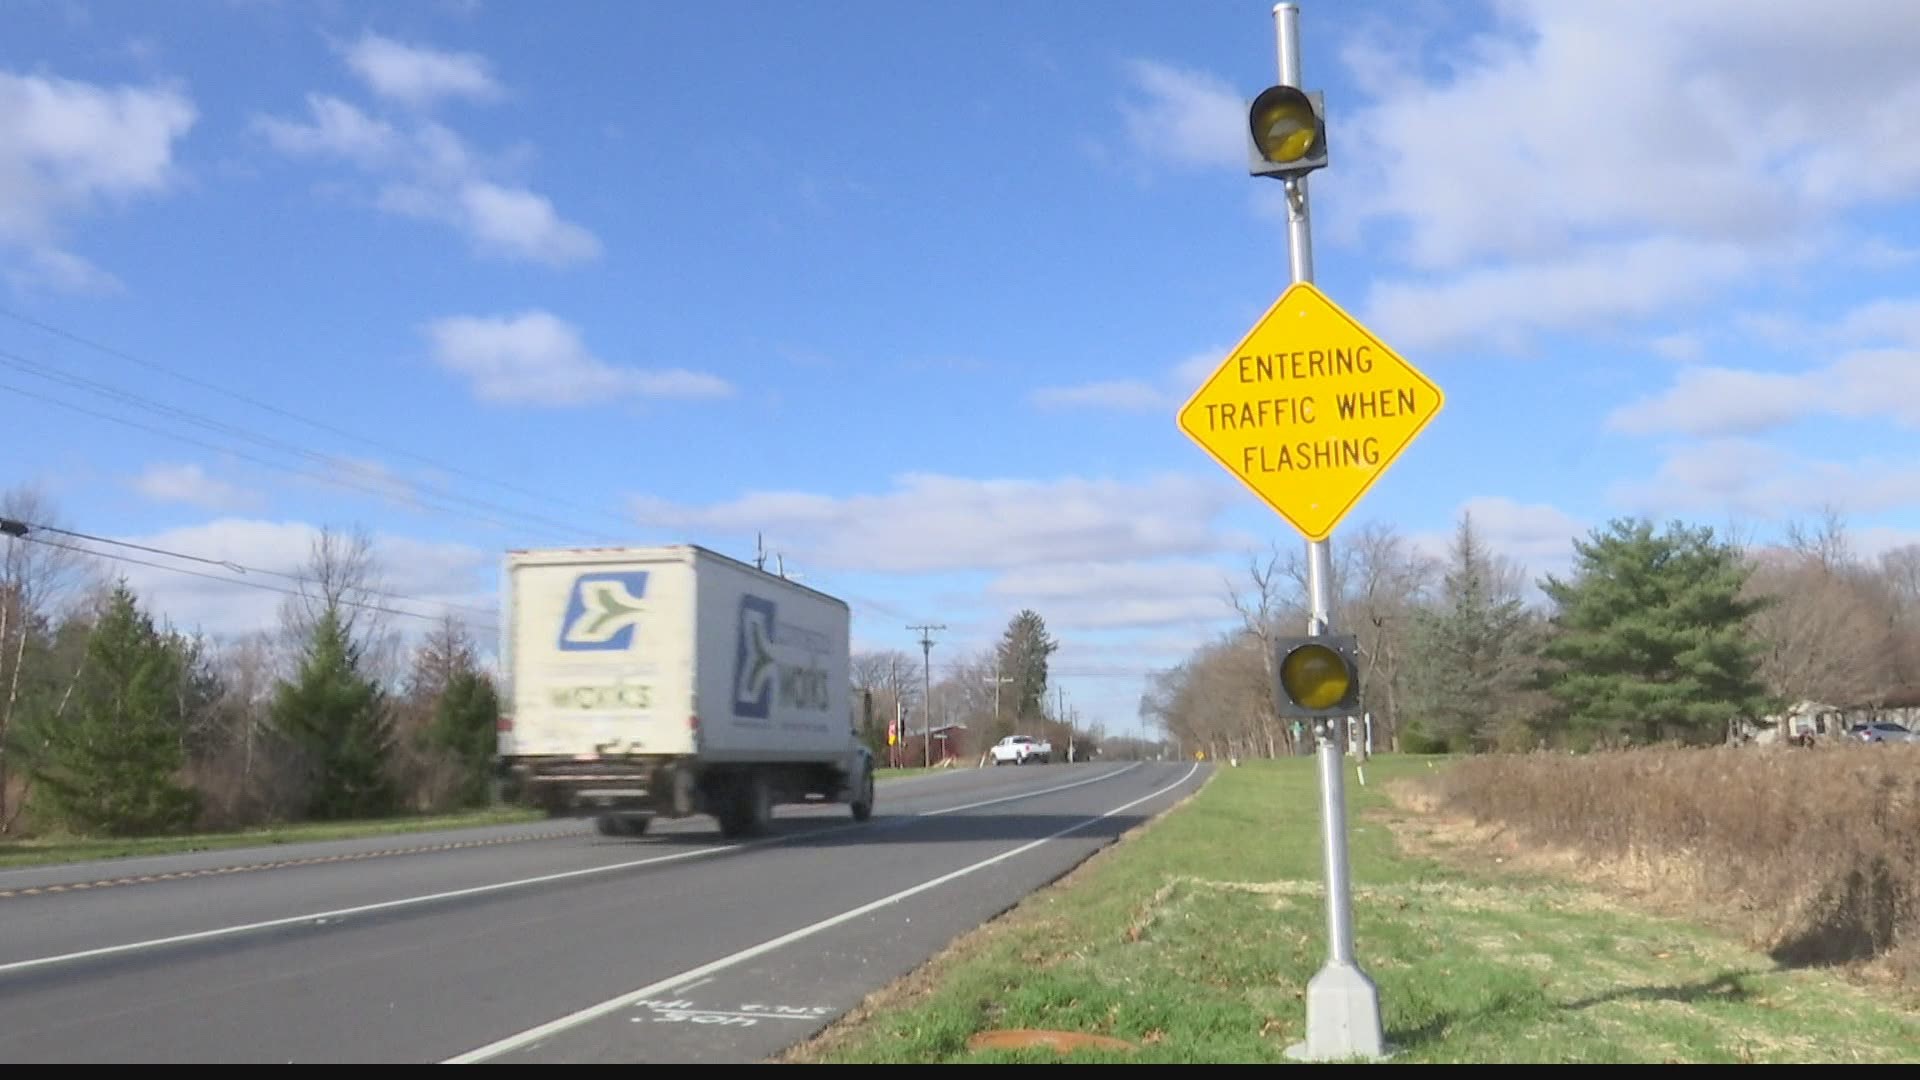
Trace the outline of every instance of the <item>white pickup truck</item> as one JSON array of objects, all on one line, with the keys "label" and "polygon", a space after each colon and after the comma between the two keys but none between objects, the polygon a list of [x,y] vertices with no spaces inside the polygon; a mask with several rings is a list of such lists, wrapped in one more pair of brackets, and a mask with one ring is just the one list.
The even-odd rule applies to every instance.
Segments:
[{"label": "white pickup truck", "polygon": [[1023,765],[1031,761],[1047,763],[1050,759],[1052,749],[1049,741],[1026,735],[1013,735],[1003,739],[992,747],[991,754],[995,765],[1012,764]]}]

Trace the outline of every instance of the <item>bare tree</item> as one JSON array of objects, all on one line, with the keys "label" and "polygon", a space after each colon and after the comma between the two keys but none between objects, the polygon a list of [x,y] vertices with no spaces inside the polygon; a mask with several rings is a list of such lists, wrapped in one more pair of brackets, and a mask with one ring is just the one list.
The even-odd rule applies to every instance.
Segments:
[{"label": "bare tree", "polygon": [[290,597],[281,604],[281,617],[284,630],[295,648],[302,647],[327,609],[335,609],[350,640],[369,642],[381,637],[386,627],[385,614],[377,610],[382,589],[371,537],[358,526],[348,535],[324,527],[314,538],[297,595]]},{"label": "bare tree", "polygon": [[1889,632],[1898,620],[1897,598],[1868,575],[1846,570],[1844,537],[1823,536],[1808,544],[1803,533],[1791,550],[1756,553],[1748,588],[1751,594],[1769,597],[1772,602],[1753,617],[1754,632],[1765,645],[1760,672],[1769,690],[1791,701],[1810,700],[1839,705],[1871,703],[1897,687],[1895,637]]},{"label": "bare tree", "polygon": [[1893,647],[1894,682],[1910,695],[1920,688],[1920,545],[1909,544],[1883,553],[1879,561],[1877,579],[1892,607],[1894,625],[1890,628],[1894,639]]},{"label": "bare tree", "polygon": [[[1296,602],[1306,595],[1306,579],[1300,554],[1285,555],[1276,544],[1265,557],[1253,554],[1248,558],[1247,576],[1250,587],[1246,592],[1229,587],[1229,601],[1241,619],[1244,630],[1257,645],[1266,686],[1270,688],[1277,683],[1274,648],[1277,637],[1283,633],[1281,615],[1289,606],[1290,597]],[[1256,725],[1266,736],[1270,747],[1275,740],[1275,732],[1291,754],[1295,747],[1292,731],[1280,724],[1269,691],[1258,708]]]},{"label": "bare tree", "polygon": [[906,703],[914,697],[920,685],[921,659],[899,649],[855,653],[851,658],[851,677],[854,688],[871,695],[870,703],[875,731],[865,732],[869,739],[869,744],[878,754],[885,751],[884,731],[905,709]]},{"label": "bare tree", "polygon": [[1365,704],[1379,719],[1378,737],[1394,750],[1399,750],[1400,684],[1403,677],[1402,664],[1412,632],[1411,617],[1428,596],[1440,571],[1440,561],[1415,550],[1390,524],[1370,523],[1355,531],[1346,543],[1355,555],[1354,594],[1349,601],[1350,630],[1358,636],[1363,661],[1362,686]]},{"label": "bare tree", "polygon": [[73,545],[56,546],[29,538],[34,526],[58,526],[58,511],[43,493],[33,488],[17,488],[0,495],[0,516],[9,522],[0,551],[0,824],[9,824],[16,817],[7,811],[10,777],[8,754],[30,640],[45,633],[58,612],[82,593],[98,572],[94,560]]},{"label": "bare tree", "polygon": [[1809,524],[1797,519],[1789,522],[1786,529],[1788,549],[1812,560],[1830,574],[1839,574],[1857,567],[1858,562],[1843,514],[1831,504],[1824,504],[1817,521]]}]

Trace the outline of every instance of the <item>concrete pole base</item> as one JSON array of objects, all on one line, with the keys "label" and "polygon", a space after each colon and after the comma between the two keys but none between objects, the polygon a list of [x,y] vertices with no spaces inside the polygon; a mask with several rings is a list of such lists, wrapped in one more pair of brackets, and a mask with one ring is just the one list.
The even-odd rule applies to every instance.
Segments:
[{"label": "concrete pole base", "polygon": [[1372,980],[1357,966],[1330,962],[1309,981],[1306,996],[1308,1039],[1291,1046],[1285,1052],[1288,1058],[1298,1061],[1384,1060],[1391,1055],[1383,1036],[1378,990]]}]

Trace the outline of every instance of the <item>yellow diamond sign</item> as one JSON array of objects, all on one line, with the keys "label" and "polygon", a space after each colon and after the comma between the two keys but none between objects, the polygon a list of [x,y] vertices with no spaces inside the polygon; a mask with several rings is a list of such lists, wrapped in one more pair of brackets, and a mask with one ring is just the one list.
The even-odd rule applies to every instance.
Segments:
[{"label": "yellow diamond sign", "polygon": [[1291,285],[1178,413],[1179,428],[1310,540],[1323,540],[1438,412],[1445,401],[1441,390],[1309,282]]}]

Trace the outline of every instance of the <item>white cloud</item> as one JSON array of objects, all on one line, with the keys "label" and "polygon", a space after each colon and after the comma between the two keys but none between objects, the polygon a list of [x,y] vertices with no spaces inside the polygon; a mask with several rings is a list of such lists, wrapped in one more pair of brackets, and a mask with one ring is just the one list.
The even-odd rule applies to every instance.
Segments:
[{"label": "white cloud", "polygon": [[385,167],[399,161],[407,151],[407,141],[392,125],[369,116],[356,106],[329,95],[309,94],[307,100],[311,123],[301,123],[270,117],[258,119],[257,126],[275,147],[290,156],[329,156],[343,158],[370,169]]},{"label": "white cloud", "polygon": [[[1545,332],[1632,332],[1631,323],[1693,306],[1819,258],[1897,266],[1914,254],[1896,243],[1843,241],[1850,212],[1920,195],[1920,147],[1910,119],[1920,113],[1920,72],[1907,59],[1920,50],[1920,24],[1901,0],[1860,0],[1759,12],[1730,0],[1663,5],[1584,5],[1532,0],[1495,4],[1493,28],[1436,44],[1429,14],[1359,24],[1340,52],[1351,76],[1373,99],[1341,112],[1335,154],[1341,182],[1325,222],[1333,235],[1402,261],[1410,269],[1374,282],[1369,320],[1408,348],[1522,349]],[[1124,117],[1137,142],[1169,159],[1223,170],[1244,165],[1241,98],[1210,76],[1135,64],[1134,77],[1148,104],[1127,106]],[[1261,185],[1255,200],[1262,208],[1277,204],[1277,185]],[[1686,360],[1698,359],[1690,342],[1666,342]],[[1791,93],[1781,93],[1781,72],[1791,70]]]},{"label": "white cloud", "polygon": [[1037,388],[1030,395],[1030,401],[1037,407],[1045,409],[1081,408],[1122,412],[1149,412],[1175,409],[1193,393],[1222,363],[1228,351],[1224,346],[1191,356],[1174,367],[1159,386],[1142,378],[1099,381],[1075,385]]},{"label": "white cloud", "polygon": [[1612,430],[1638,434],[1672,431],[1698,435],[1751,433],[1782,425],[1811,410],[1804,377],[1712,367],[1696,367],[1681,371],[1672,389],[1661,395],[1617,409],[1607,417],[1606,426]]},{"label": "white cloud", "polygon": [[184,92],[172,86],[116,87],[36,75],[22,76],[0,70],[0,257],[15,256],[6,272],[18,284],[41,282],[69,291],[100,291],[114,287],[112,277],[61,246],[62,226],[69,217],[165,192],[176,180],[175,147],[197,121],[197,110]]},{"label": "white cloud", "polygon": [[1051,626],[1067,629],[1155,628],[1216,622],[1234,615],[1228,600],[1230,572],[1204,560],[1179,559],[1154,561],[1080,562],[1016,568],[998,576],[987,586],[987,594],[1040,608]]},{"label": "white cloud", "polygon": [[247,491],[227,482],[211,476],[198,464],[156,464],[149,467],[133,481],[134,488],[144,497],[156,502],[185,504],[216,510],[251,508],[263,502],[258,493]]},{"label": "white cloud", "polygon": [[1034,404],[1042,408],[1088,408],[1146,412],[1165,408],[1168,402],[1168,394],[1141,380],[1116,380],[1063,387],[1048,387],[1035,390],[1031,396]]},{"label": "white cloud", "polygon": [[460,192],[460,204],[470,232],[484,248],[557,266],[592,259],[600,253],[600,243],[590,231],[560,218],[549,199],[526,190],[507,188],[493,183],[481,182],[465,184]]},{"label": "white cloud", "polygon": [[474,53],[457,53],[413,46],[369,32],[347,50],[347,63],[377,94],[418,108],[445,97],[462,97],[481,101],[497,98],[502,90],[492,77],[486,58]]},{"label": "white cloud", "polygon": [[49,285],[59,291],[77,294],[106,294],[120,291],[121,285],[117,278],[97,267],[84,258],[69,252],[49,247],[26,249],[19,265],[8,268],[7,275],[16,288],[26,290],[37,284]]},{"label": "white cloud", "polygon": [[[327,94],[309,94],[307,120],[259,117],[254,125],[276,149],[291,157],[341,161],[353,165],[379,182],[370,203],[385,212],[445,223],[461,230],[480,254],[564,266],[593,260],[602,253],[602,244],[590,230],[561,216],[550,198],[498,176],[510,163],[477,155],[455,131],[437,122],[415,119],[402,126]],[[455,92],[448,87],[464,85],[450,73],[455,69],[415,59],[448,55],[415,50],[405,55],[375,50],[383,84],[390,97]]]},{"label": "white cloud", "polygon": [[1138,149],[1179,164],[1207,167],[1244,166],[1247,160],[1244,102],[1232,87],[1212,76],[1150,61],[1133,61],[1127,66],[1133,84],[1146,100],[1121,106],[1128,134]]},{"label": "white cloud", "polygon": [[[336,454],[328,456],[324,474],[327,480],[302,481],[323,484],[337,491],[343,486],[378,496],[393,506],[417,511],[424,509],[421,495],[434,493],[383,462],[375,459]],[[443,479],[441,486],[449,486]]]},{"label": "white cloud", "polygon": [[1864,558],[1877,559],[1883,555],[1897,549],[1920,544],[1920,531],[1886,526],[1871,526],[1849,530],[1849,538],[1855,551]]},{"label": "white cloud", "polygon": [[1880,237],[1870,237],[1854,246],[1852,256],[1859,264],[1872,269],[1886,270],[1906,267],[1920,261],[1920,248],[1898,245]]},{"label": "white cloud", "polygon": [[[491,633],[488,616],[468,608],[494,609],[497,560],[492,554],[470,546],[379,534],[372,539],[380,590],[393,596],[368,598],[366,602],[435,618],[449,613],[467,621],[488,644]],[[184,631],[198,630],[216,636],[241,635],[277,629],[281,604],[289,598],[273,589],[300,590],[300,583],[270,574],[248,574],[192,562],[176,563],[185,569],[235,580],[216,580],[116,561],[107,568],[126,579],[148,605]],[[305,523],[227,518],[148,535],[120,537],[143,545],[298,577],[304,576],[318,529]],[[391,615],[384,617],[394,630],[418,632],[427,621]],[[126,553],[110,545],[96,544],[95,549],[107,554]],[[173,562],[163,557],[135,552],[149,562]]]},{"label": "white cloud", "polygon": [[710,398],[731,395],[733,387],[717,376],[683,370],[642,370],[612,365],[594,356],[583,344],[577,328],[547,312],[535,310],[504,317],[455,316],[436,320],[426,327],[438,364],[469,379],[478,398],[492,402],[566,406],[605,402],[626,397]]},{"label": "white cloud", "polygon": [[1788,374],[1697,366],[1680,372],[1669,391],[1616,409],[1607,419],[1609,429],[1635,434],[1678,433],[1702,436],[1748,435],[1777,428],[1803,418],[1821,415],[1856,417],[1886,416],[1909,427],[1920,427],[1920,347],[1853,350],[1821,368]]},{"label": "white cloud", "polygon": [[1700,335],[1689,333],[1674,333],[1655,338],[1651,344],[1652,349],[1660,356],[1679,362],[1697,362],[1702,359],[1705,353],[1705,345]]},{"label": "white cloud", "polygon": [[[1525,503],[1503,496],[1478,496],[1465,501],[1455,510],[1454,525],[1462,512],[1471,515],[1474,531],[1492,551],[1515,561],[1529,572],[1529,585],[1542,571],[1558,567],[1571,557],[1573,540],[1588,530],[1580,520],[1557,507],[1544,503]],[[1414,548],[1434,558],[1445,561],[1455,538],[1452,524],[1447,530],[1416,533],[1412,539]]]},{"label": "white cloud", "polygon": [[1529,263],[1484,267],[1449,276],[1376,282],[1369,294],[1369,323],[1398,348],[1413,349],[1476,346],[1518,349],[1537,332],[1609,327],[1623,318],[1646,318],[1679,304],[1706,299],[1714,289],[1753,272],[1759,265],[1752,252],[1733,245],[1658,238],[1616,245],[1597,246],[1569,255]]},{"label": "white cloud", "polygon": [[1237,541],[1216,531],[1212,521],[1237,501],[1235,490],[1218,482],[1174,474],[1140,482],[1071,478],[1048,481],[972,479],[912,473],[898,478],[891,492],[840,497],[800,492],[755,492],[721,504],[694,507],[646,498],[635,500],[635,512],[643,526],[680,531],[694,528],[747,537],[764,529],[768,544],[803,564],[886,574],[1005,569],[1062,562],[1119,561],[1201,554],[1225,549]]},{"label": "white cloud", "polygon": [[[1920,105],[1920,76],[1909,59],[1920,46],[1920,26],[1901,0],[1865,0],[1764,10],[1726,0],[1664,5],[1574,5],[1538,0],[1502,4],[1503,30],[1477,40],[1466,62],[1430,80],[1404,80],[1351,120],[1349,156],[1368,216],[1394,219],[1409,228],[1411,255],[1419,265],[1445,269],[1487,256],[1531,260],[1619,230],[1741,243],[1860,202],[1908,194],[1920,180],[1920,145],[1912,137],[1911,119]],[[1792,93],[1781,93],[1781,72],[1792,70]]]},{"label": "white cloud", "polygon": [[1579,519],[1552,505],[1543,503],[1523,503],[1501,496],[1483,496],[1468,500],[1461,509],[1471,514],[1476,529],[1481,529],[1495,548],[1529,564],[1566,557],[1570,552],[1572,538],[1587,531]]},{"label": "white cloud", "polygon": [[[437,220],[459,227],[482,253],[562,266],[592,260],[602,252],[601,243],[590,231],[560,218],[549,199],[529,191],[476,180],[455,180],[446,188],[423,184],[392,184],[383,189],[377,204],[387,211],[426,220]],[[448,146],[449,157],[457,148]]]},{"label": "white cloud", "polygon": [[1903,344],[1920,347],[1920,299],[1883,299],[1864,304],[1848,313],[1837,328],[1836,334],[1845,340],[1868,341],[1886,344]]},{"label": "white cloud", "polygon": [[1198,353],[1186,359],[1176,366],[1173,377],[1177,386],[1184,388],[1184,393],[1189,394],[1216,371],[1225,361],[1230,351],[1230,346],[1223,345],[1216,348]]},{"label": "white cloud", "polygon": [[1868,457],[1842,462],[1795,455],[1781,448],[1747,439],[1714,439],[1673,448],[1650,480],[1617,484],[1609,494],[1615,502],[1639,513],[1737,513],[1771,520],[1785,514],[1814,512],[1830,504],[1844,511],[1866,513],[1909,506],[1920,501],[1920,468],[1909,460]]}]

